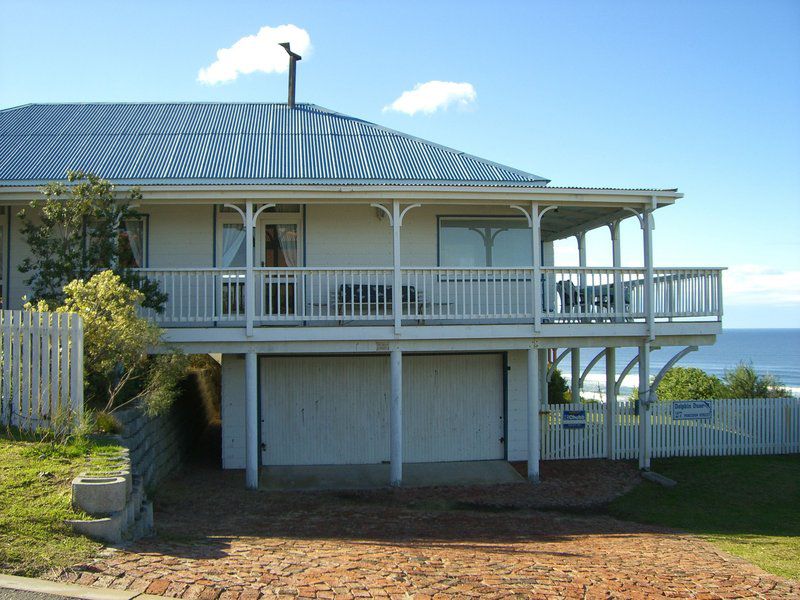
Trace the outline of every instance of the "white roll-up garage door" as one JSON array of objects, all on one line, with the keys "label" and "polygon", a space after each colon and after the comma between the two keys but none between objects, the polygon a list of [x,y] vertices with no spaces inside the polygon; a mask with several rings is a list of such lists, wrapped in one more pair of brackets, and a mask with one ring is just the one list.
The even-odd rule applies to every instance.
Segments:
[{"label": "white roll-up garage door", "polygon": [[[262,460],[265,465],[368,464],[389,461],[389,358],[385,356],[304,357],[266,357],[261,360],[262,438],[264,449]],[[403,414],[404,462],[427,462],[501,459],[505,456],[502,354],[438,355],[405,355],[403,373]]]}]

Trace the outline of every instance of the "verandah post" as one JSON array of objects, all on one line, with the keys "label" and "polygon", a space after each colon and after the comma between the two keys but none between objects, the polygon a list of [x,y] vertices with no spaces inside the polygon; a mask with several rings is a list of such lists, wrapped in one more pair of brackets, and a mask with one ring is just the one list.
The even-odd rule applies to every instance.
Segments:
[{"label": "verandah post", "polygon": [[393,282],[392,305],[394,320],[395,333],[398,334],[401,326],[402,296],[401,262],[400,249],[400,231],[401,223],[400,206],[398,200],[392,200],[392,217],[391,221],[393,237]]},{"label": "verandah post", "polygon": [[[655,338],[654,333],[654,280],[653,257],[653,250],[652,237],[653,223],[652,208],[645,208],[642,215],[643,245],[645,276],[644,297],[645,311],[648,335],[648,342],[652,342]],[[653,196],[653,204],[655,205],[656,200]]]},{"label": "verandah post", "polygon": [[530,220],[532,232],[531,240],[532,246],[533,277],[532,286],[533,297],[532,304],[532,309],[534,321],[534,332],[539,333],[541,325],[542,302],[543,298],[541,280],[541,269],[542,265],[541,248],[541,227],[538,204],[532,201],[530,209]]},{"label": "verandah post", "polygon": [[254,229],[253,202],[247,199],[245,207],[245,224],[246,236],[245,240],[246,246],[246,263],[245,296],[246,332],[247,337],[252,337],[254,332],[255,304],[254,264]]}]

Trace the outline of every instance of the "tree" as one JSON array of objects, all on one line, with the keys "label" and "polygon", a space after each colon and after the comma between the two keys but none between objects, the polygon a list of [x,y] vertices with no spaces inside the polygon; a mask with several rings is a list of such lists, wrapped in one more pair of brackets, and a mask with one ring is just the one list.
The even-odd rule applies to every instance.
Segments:
[{"label": "tree", "polygon": [[568,387],[559,369],[554,369],[551,377],[548,383],[548,404],[562,404],[567,401],[565,395],[568,391]]},{"label": "tree", "polygon": [[[142,400],[149,414],[157,414],[168,408],[177,395],[179,382],[186,373],[187,363],[184,355],[173,350],[149,358],[148,353],[162,346],[162,330],[146,319],[138,316],[137,311],[144,299],[142,292],[132,289],[124,283],[119,275],[107,270],[94,275],[87,281],[80,279],[68,283],[64,288],[64,303],[54,311],[78,313],[84,321],[84,371],[88,405],[110,412],[137,400]],[[41,311],[52,310],[44,300],[35,305],[29,304],[25,308]]]},{"label": "tree", "polygon": [[147,280],[128,268],[130,247],[120,243],[122,226],[126,220],[138,216],[130,203],[141,200],[141,195],[135,187],[125,198],[118,198],[111,183],[94,175],[77,171],[68,171],[67,180],[71,185],[55,182],[48,183],[42,190],[43,198],[32,201],[29,209],[21,210],[19,216],[23,224],[21,230],[31,251],[31,257],[24,259],[19,267],[20,271],[29,275],[25,282],[32,288],[34,302],[42,300],[52,305],[60,304],[64,297],[63,287],[72,280],[87,279],[103,270],[112,269],[130,286],[140,289],[144,295],[143,306],[161,311],[167,298],[158,288],[157,283]]},{"label": "tree", "polygon": [[788,397],[792,395],[775,376],[769,374],[759,375],[751,364],[741,363],[731,371],[726,370],[723,378],[728,398],[765,398]]}]

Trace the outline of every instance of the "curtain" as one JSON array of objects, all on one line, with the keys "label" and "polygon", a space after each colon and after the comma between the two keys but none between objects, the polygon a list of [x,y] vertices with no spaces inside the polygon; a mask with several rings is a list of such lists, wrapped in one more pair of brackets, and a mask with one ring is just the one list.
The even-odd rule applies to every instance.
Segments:
[{"label": "curtain", "polygon": [[[244,264],[239,255],[244,242],[245,232],[243,225],[233,225],[225,224],[223,228],[222,253],[222,268],[235,267],[242,267]],[[243,263],[241,264],[233,264],[235,263]]]},{"label": "curtain", "polygon": [[297,267],[297,227],[294,225],[277,225],[278,242],[285,262],[287,267]]},{"label": "curtain", "polygon": [[127,220],[122,224],[126,232],[133,261],[133,267],[138,268],[144,268],[144,222],[140,219],[134,220]]}]

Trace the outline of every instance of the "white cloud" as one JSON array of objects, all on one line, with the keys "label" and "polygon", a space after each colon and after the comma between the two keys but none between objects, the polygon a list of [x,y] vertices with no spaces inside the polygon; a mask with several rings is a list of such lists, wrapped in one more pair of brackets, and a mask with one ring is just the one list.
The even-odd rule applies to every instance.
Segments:
[{"label": "white cloud", "polygon": [[255,72],[272,73],[282,73],[287,71],[289,63],[288,55],[279,43],[290,42],[292,51],[305,58],[311,48],[311,42],[308,31],[291,24],[274,27],[263,26],[257,34],[243,37],[228,48],[222,48],[217,51],[217,60],[200,70],[197,79],[202,83],[211,85],[235,81],[240,74],[250,74]]},{"label": "white cloud", "polygon": [[415,85],[413,90],[405,91],[392,103],[384,107],[383,111],[396,111],[411,115],[421,112],[425,114],[431,114],[441,109],[446,109],[451,105],[456,104],[461,107],[465,107],[474,102],[477,96],[473,85],[465,82],[459,83],[433,80],[425,83]]},{"label": "white cloud", "polygon": [[762,265],[750,264],[743,264],[730,267],[723,275],[724,293],[724,303],[734,305],[753,304],[763,306],[788,305],[793,304],[800,305],[800,270],[782,270]]}]

